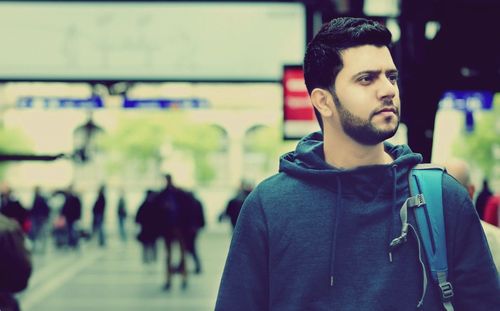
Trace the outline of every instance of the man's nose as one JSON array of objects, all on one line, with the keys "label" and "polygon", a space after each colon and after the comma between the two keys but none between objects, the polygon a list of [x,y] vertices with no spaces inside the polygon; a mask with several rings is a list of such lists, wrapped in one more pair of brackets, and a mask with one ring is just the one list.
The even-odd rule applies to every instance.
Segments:
[{"label": "man's nose", "polygon": [[380,84],[378,90],[378,98],[382,100],[385,99],[393,99],[396,95],[398,91],[398,87],[396,82],[391,81],[389,78],[385,77],[382,79],[380,79]]}]

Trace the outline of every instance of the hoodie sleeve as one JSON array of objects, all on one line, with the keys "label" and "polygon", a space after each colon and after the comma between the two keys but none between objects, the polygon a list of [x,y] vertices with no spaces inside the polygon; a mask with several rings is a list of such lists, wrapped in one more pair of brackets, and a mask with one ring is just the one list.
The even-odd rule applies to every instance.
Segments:
[{"label": "hoodie sleeve", "polygon": [[268,243],[267,222],[258,195],[258,188],[246,199],[238,218],[225,266],[218,294],[215,311],[232,311],[236,310],[243,311],[264,311],[268,310],[269,285],[268,287]]},{"label": "hoodie sleeve", "polygon": [[464,198],[458,208],[453,242],[451,281],[454,288],[454,295],[453,302],[455,306],[455,310],[496,310],[500,304],[500,291],[498,274],[488,246],[486,238],[479,219],[472,203],[468,198]]}]

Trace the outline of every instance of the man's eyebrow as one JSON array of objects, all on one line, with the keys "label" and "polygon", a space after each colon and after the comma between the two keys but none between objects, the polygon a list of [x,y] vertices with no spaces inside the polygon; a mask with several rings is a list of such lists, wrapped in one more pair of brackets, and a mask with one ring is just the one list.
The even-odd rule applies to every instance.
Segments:
[{"label": "man's eyebrow", "polygon": [[379,75],[381,72],[381,70],[367,70],[359,72],[354,75],[353,74],[353,79],[359,78],[358,77],[366,74],[371,75]]},{"label": "man's eyebrow", "polygon": [[399,71],[396,69],[390,69],[386,71],[386,74],[399,74]]},{"label": "man's eyebrow", "polygon": [[[353,79],[356,79],[361,76],[366,74],[371,75],[378,75],[383,71],[381,70],[366,70],[356,73],[357,74],[353,75]],[[388,69],[390,70],[386,70],[386,74],[397,74],[399,73],[397,69]]]}]

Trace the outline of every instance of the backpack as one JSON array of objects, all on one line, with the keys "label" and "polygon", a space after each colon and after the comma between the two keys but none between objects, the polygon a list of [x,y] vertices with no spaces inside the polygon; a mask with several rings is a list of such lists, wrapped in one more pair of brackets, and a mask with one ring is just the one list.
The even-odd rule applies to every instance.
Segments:
[{"label": "backpack", "polygon": [[442,192],[442,178],[445,168],[430,164],[418,164],[412,171],[409,178],[410,192],[413,197],[418,197],[418,203],[414,209],[414,213],[421,241],[423,245],[432,278],[440,289],[441,298],[444,308],[448,311],[454,311],[451,301],[453,294],[453,288],[451,284],[447,279],[448,275],[447,254],[445,227],[443,211]]},{"label": "backpack", "polygon": [[[446,311],[454,311],[451,301],[453,294],[453,288],[451,284],[447,279],[448,275],[447,253],[445,229],[442,198],[442,179],[444,168],[442,167],[430,164],[419,164],[413,169],[409,175],[409,183],[411,196],[405,202],[400,211],[400,216],[402,224],[402,228],[400,236],[391,241],[390,248],[392,249],[397,247],[406,241],[408,232],[410,228],[414,231],[418,243],[419,251],[419,260],[422,267],[423,275],[423,294],[416,308],[422,307],[427,285],[426,267],[420,255],[420,249],[422,244],[426,256],[429,267],[428,268],[433,280],[439,286],[441,300]],[[416,230],[408,221],[408,208],[413,208],[417,226]]]}]

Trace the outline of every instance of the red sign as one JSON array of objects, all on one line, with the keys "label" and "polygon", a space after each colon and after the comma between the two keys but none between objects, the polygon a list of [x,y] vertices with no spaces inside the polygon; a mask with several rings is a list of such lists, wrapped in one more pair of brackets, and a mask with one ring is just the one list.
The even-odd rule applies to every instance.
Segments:
[{"label": "red sign", "polygon": [[305,85],[303,71],[302,67],[299,65],[289,65],[284,66],[283,79],[284,105],[284,139],[298,139],[310,133],[319,129],[314,113],[310,98]]},{"label": "red sign", "polygon": [[302,68],[294,66],[293,67],[285,67],[283,79],[284,101],[284,110],[285,120],[315,120],[313,110],[305,84]]}]

